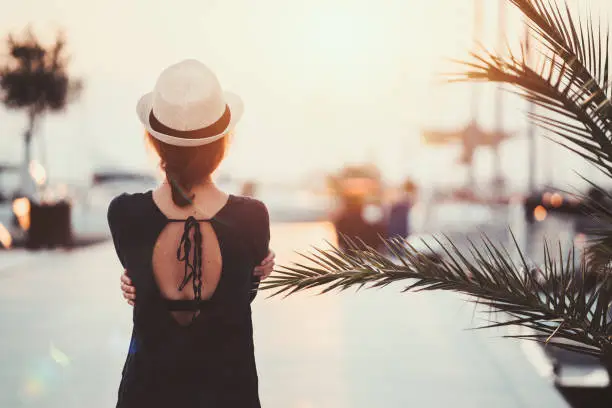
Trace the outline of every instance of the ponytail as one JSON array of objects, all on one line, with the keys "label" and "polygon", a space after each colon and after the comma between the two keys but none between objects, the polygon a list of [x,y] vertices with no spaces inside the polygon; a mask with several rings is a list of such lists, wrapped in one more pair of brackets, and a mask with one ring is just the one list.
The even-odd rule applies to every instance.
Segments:
[{"label": "ponytail", "polygon": [[191,186],[187,186],[181,185],[166,169],[166,178],[171,188],[171,192],[173,203],[179,207],[186,207],[192,204],[195,197],[194,193],[189,192]]}]

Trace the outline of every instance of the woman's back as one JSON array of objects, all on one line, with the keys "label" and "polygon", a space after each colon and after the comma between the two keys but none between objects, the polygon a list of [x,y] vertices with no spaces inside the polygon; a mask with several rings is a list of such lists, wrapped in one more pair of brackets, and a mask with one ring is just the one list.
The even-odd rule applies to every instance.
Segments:
[{"label": "woman's back", "polygon": [[[119,392],[118,407],[147,406],[165,406],[200,407],[259,407],[257,392],[257,374],[254,362],[250,305],[258,282],[252,277],[252,270],[267,255],[269,238],[269,222],[266,208],[260,201],[231,195],[221,202],[205,217],[188,216],[184,210],[167,211],[172,208],[158,203],[152,191],[142,194],[122,195],[115,198],[109,207],[108,218],[116,250],[123,265],[128,271],[138,294],[133,316],[134,330]],[[164,195],[158,194],[161,202]]]},{"label": "woman's back", "polygon": [[[163,186],[151,193],[153,202],[169,221],[158,236],[153,250],[152,259],[152,268],[157,286],[163,299],[186,301],[198,298],[204,300],[210,299],[214,293],[219,282],[222,268],[222,259],[219,241],[212,223],[216,215],[223,211],[232,198],[214,188],[204,201],[201,194],[197,195],[188,209],[178,208],[172,203],[169,191]],[[172,316],[182,325],[186,325],[200,313],[197,309],[195,312],[185,311],[173,311]]]}]

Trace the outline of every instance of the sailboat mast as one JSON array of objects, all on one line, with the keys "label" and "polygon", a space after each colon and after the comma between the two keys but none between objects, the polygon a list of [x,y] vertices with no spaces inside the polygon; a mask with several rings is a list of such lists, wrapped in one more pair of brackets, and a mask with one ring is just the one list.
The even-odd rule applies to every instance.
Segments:
[{"label": "sailboat mast", "polygon": [[[536,157],[535,130],[534,125],[530,119],[527,124],[528,161],[528,180],[527,193],[530,194],[534,192],[535,188]],[[530,41],[530,35],[528,23],[525,23],[525,54],[528,62],[531,62],[532,56]],[[533,102],[528,102],[528,106],[529,118],[535,111],[535,106]]]},{"label": "sailboat mast", "polygon": [[[479,42],[482,35],[482,14],[483,0],[474,0],[474,15],[473,32],[473,36],[474,48],[479,47]],[[479,106],[479,86],[471,86],[471,94],[472,98],[471,103],[471,116],[472,120],[476,120],[478,116]]]},{"label": "sailboat mast", "polygon": [[[498,55],[502,55],[505,51],[506,19],[506,7],[505,0],[498,0],[498,36],[497,51]],[[497,135],[501,137],[504,130],[503,117],[503,89],[501,85],[497,86],[495,98],[495,126]],[[492,147],[493,153],[493,173],[494,177],[493,181],[494,191],[497,191],[497,187],[501,186],[503,181],[501,169],[501,164],[500,160],[499,147],[501,140],[493,141]]]},{"label": "sailboat mast", "polygon": [[[474,0],[474,11],[473,34],[474,47],[476,48],[480,46],[480,41],[482,37],[483,7],[483,0]],[[480,95],[478,86],[472,85],[471,90],[471,121],[474,125],[478,120]],[[473,156],[469,158],[468,167],[468,184],[470,188],[474,188],[475,184],[475,176],[474,171]],[[471,125],[468,129],[468,133],[465,137],[475,137],[475,135],[470,134],[474,128]]]}]

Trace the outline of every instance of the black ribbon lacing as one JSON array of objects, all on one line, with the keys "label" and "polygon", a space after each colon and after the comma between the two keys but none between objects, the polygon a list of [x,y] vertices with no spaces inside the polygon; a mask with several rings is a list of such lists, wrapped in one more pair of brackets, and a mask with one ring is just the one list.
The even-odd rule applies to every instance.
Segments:
[{"label": "black ribbon lacing", "polygon": [[[194,216],[189,216],[185,221],[184,228],[184,232],[181,238],[177,254],[177,260],[185,263],[184,276],[182,281],[178,288],[181,292],[191,279],[193,284],[194,298],[194,302],[197,306],[201,303],[202,273],[202,237],[199,223]],[[191,240],[191,232],[193,229],[193,244]],[[194,311],[193,320],[196,316],[198,311]],[[190,260],[190,255],[192,251],[193,246],[193,255]]]}]

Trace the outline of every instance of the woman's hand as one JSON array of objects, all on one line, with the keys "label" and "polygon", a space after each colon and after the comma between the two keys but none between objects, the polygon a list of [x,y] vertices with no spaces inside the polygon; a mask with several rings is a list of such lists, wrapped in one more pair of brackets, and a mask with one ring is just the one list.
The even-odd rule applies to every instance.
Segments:
[{"label": "woman's hand", "polygon": [[[253,274],[263,280],[267,278],[273,270],[275,265],[275,254],[271,249],[268,254],[261,264],[255,268]],[[122,274],[120,279],[121,283],[121,289],[123,296],[129,304],[133,306],[136,298],[136,290],[127,274],[127,270],[124,270],[124,273]]]},{"label": "woman's hand", "polygon": [[260,280],[263,280],[267,278],[273,270],[275,265],[275,253],[271,250],[269,250],[268,254],[259,266],[255,267],[254,275],[260,277]]},{"label": "woman's hand", "polygon": [[127,274],[127,270],[124,270],[124,272],[121,276],[121,288],[123,296],[127,301],[130,305],[134,306],[135,294],[135,288],[132,284],[131,280]]}]

